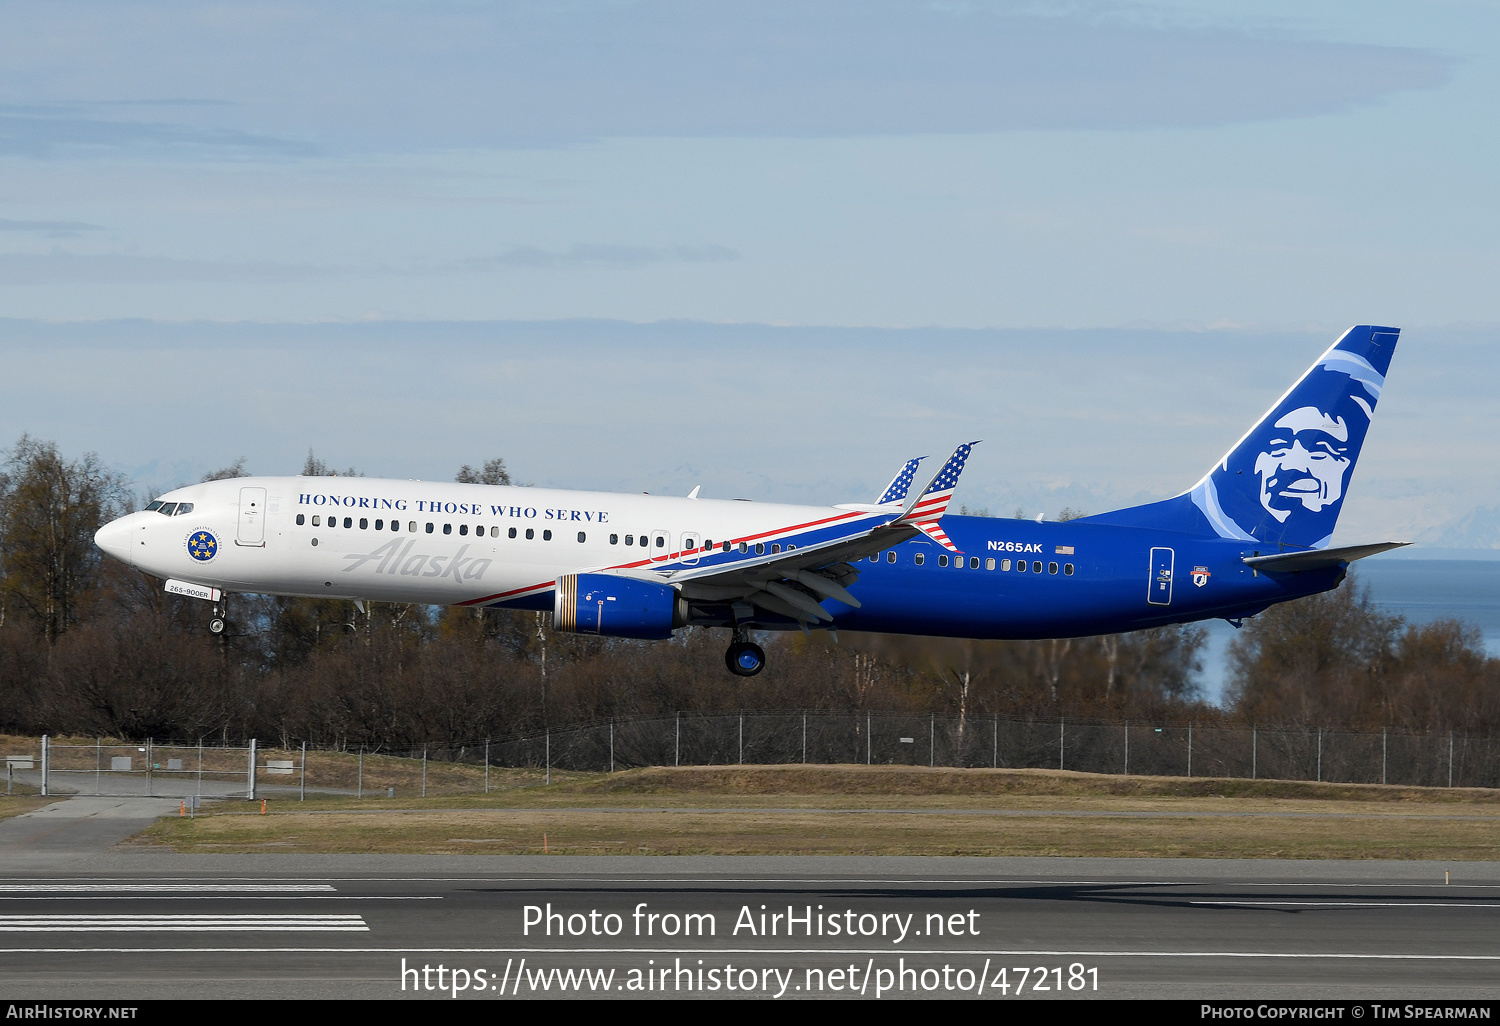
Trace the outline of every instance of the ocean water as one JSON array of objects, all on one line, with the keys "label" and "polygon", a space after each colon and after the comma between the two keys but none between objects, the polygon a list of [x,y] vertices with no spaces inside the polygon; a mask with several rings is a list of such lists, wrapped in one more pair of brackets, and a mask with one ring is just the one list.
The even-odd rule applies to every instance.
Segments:
[{"label": "ocean water", "polygon": [[[1456,618],[1478,626],[1488,655],[1500,657],[1500,560],[1392,558],[1379,556],[1357,562],[1351,569],[1350,580],[1369,590],[1372,600],[1381,610],[1402,616],[1409,623],[1422,624],[1445,618]],[[1209,633],[1200,680],[1206,698],[1218,705],[1221,699],[1227,678],[1227,647],[1237,631],[1221,619],[1206,623]]]}]

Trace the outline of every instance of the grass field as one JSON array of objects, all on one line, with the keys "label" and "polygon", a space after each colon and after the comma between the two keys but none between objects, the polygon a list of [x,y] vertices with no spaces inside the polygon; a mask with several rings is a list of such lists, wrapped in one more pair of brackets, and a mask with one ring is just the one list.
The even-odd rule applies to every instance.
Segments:
[{"label": "grass field", "polygon": [[868,854],[1366,858],[1469,860],[1500,858],[1500,792],[1484,789],[1448,789],[1202,778],[1121,777],[1034,770],[970,770],[851,766],[649,768],[612,774],[555,773],[549,787],[538,772],[513,769],[491,775],[492,793],[357,801],[346,797],[272,798],[264,817],[248,803],[226,802],[193,820],[162,820],[133,843],[193,852],[556,854]]}]

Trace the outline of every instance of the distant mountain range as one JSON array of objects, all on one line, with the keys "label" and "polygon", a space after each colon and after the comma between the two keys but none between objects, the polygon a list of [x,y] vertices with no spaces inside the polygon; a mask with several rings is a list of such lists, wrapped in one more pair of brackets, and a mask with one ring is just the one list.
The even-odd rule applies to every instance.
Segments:
[{"label": "distant mountain range", "polygon": [[1415,539],[1421,546],[1435,548],[1500,549],[1500,506],[1477,508],[1461,518],[1445,526],[1433,528],[1424,532]]}]

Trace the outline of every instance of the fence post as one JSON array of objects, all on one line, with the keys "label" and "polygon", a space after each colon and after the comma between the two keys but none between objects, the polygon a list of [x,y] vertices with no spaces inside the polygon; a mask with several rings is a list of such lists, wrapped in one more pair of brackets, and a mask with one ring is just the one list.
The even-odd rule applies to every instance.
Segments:
[{"label": "fence post", "polygon": [[256,775],[257,743],[256,738],[250,738],[249,742],[248,755],[248,781],[247,794],[248,800],[254,801],[256,789]]},{"label": "fence post", "polygon": [[1127,718],[1124,724],[1124,775],[1129,775],[1129,722]]},{"label": "fence post", "polygon": [[680,728],[681,712],[676,713],[676,721],[674,744],[674,767],[680,766]]},{"label": "fence post", "polygon": [[358,752],[357,774],[357,798],[362,800],[362,780],[363,750],[364,746],[362,744]]},{"label": "fence post", "polygon": [[421,795],[424,799],[427,793],[427,746],[424,744],[422,759],[422,776]]},{"label": "fence post", "polygon": [[49,735],[43,734],[41,740],[41,796],[49,796]]},{"label": "fence post", "polygon": [[546,729],[545,742],[545,754],[546,774],[545,783],[550,786],[550,727]]},{"label": "fence post", "polygon": [[1252,724],[1252,779],[1257,779],[1258,769],[1258,733],[1256,725]]},{"label": "fence post", "polygon": [[1064,752],[1065,754],[1065,718],[1060,717],[1059,760],[1059,767],[1060,771],[1065,770]]},{"label": "fence post", "polygon": [[935,714],[930,714],[930,739],[929,748],[930,758],[929,760],[930,768],[935,766]]},{"label": "fence post", "polygon": [[490,740],[487,738],[485,742],[484,757],[484,793],[489,794],[490,762],[489,754],[490,750]]},{"label": "fence post", "polygon": [[1188,726],[1187,770],[1187,775],[1190,780],[1192,776],[1192,723],[1190,722]]},{"label": "fence post", "polygon": [[306,741],[302,742],[301,761],[300,801],[305,801],[306,754]]},{"label": "fence post", "polygon": [[147,756],[145,770],[146,774],[147,794],[150,797],[154,791],[153,771],[154,765],[154,750],[153,739],[148,737],[146,752]]},{"label": "fence post", "polygon": [[1387,728],[1383,728],[1382,733],[1382,785],[1387,784]]},{"label": "fence post", "polygon": [[738,724],[738,760],[737,764],[743,765],[743,735],[744,715],[742,710],[739,715]]},{"label": "fence post", "polygon": [[802,717],[802,762],[805,766],[807,762],[807,716],[804,710]]},{"label": "fence post", "polygon": [[201,736],[198,743],[198,776],[196,794],[201,798],[201,789],[203,769],[203,745]]},{"label": "fence post", "polygon": [[995,713],[995,750],[994,754],[990,756],[990,769],[1000,769],[1000,713]]},{"label": "fence post", "polygon": [[1319,727],[1317,737],[1317,782],[1321,782],[1321,760],[1322,738],[1323,728]]},{"label": "fence post", "polygon": [[872,758],[872,745],[871,740],[872,718],[871,712],[867,709],[867,727],[866,731],[867,751],[867,766],[871,764]]},{"label": "fence post", "polygon": [[[101,794],[102,750],[102,738],[96,735],[96,794]],[[200,743],[200,780],[201,778],[201,741]],[[1451,755],[1451,744],[1450,746],[1450,757]]]},{"label": "fence post", "polygon": [[1453,783],[1454,751],[1453,733],[1450,729],[1449,744],[1449,758],[1448,787],[1452,789]]},{"label": "fence post", "polygon": [[609,772],[613,773],[615,769],[614,744],[615,722],[612,716],[609,725]]}]

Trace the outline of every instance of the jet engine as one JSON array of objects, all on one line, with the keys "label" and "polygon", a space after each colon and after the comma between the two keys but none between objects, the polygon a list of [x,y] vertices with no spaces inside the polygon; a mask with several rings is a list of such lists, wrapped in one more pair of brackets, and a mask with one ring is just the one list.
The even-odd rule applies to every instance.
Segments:
[{"label": "jet engine", "polygon": [[554,630],[648,640],[669,639],[673,629],[686,623],[688,612],[687,604],[675,589],[666,585],[606,574],[578,574],[562,576],[556,580],[553,621]]}]

